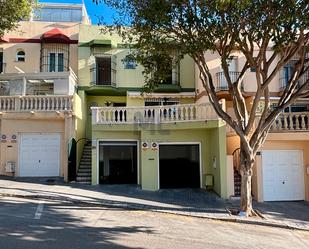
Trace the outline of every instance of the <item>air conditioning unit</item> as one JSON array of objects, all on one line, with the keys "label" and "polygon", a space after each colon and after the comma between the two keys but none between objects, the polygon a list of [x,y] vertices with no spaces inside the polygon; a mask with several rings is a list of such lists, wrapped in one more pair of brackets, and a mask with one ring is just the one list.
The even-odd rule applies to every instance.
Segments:
[{"label": "air conditioning unit", "polygon": [[5,171],[8,173],[14,173],[15,171],[15,162],[13,161],[8,161],[6,162]]}]

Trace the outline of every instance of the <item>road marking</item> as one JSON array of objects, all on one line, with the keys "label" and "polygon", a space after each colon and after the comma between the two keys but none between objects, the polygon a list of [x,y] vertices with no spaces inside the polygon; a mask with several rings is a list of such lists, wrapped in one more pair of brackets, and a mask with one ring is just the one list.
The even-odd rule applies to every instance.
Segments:
[{"label": "road marking", "polygon": [[36,210],[35,214],[34,219],[40,219],[41,217],[44,205],[44,202],[43,201],[39,201],[39,203]]}]

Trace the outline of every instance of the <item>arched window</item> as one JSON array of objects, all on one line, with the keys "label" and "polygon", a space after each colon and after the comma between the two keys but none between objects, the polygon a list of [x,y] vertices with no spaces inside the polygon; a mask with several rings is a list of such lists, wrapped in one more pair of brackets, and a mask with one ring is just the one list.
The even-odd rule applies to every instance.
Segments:
[{"label": "arched window", "polygon": [[18,52],[17,50],[16,57],[16,61],[23,62],[25,61],[25,52],[23,50],[19,50]]}]

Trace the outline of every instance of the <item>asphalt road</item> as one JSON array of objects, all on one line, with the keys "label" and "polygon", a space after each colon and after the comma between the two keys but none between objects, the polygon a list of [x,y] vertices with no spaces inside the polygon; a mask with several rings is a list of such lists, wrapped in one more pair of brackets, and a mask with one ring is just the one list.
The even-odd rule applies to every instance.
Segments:
[{"label": "asphalt road", "polygon": [[120,209],[113,209],[98,207],[79,206],[53,201],[43,201],[18,198],[0,198],[0,249],[65,249],[144,248],[178,248],[230,248],[265,248],[270,249],[274,248],[287,249],[309,248],[309,233],[290,230],[259,226],[211,221],[202,219],[155,213],[144,211],[128,211]]}]

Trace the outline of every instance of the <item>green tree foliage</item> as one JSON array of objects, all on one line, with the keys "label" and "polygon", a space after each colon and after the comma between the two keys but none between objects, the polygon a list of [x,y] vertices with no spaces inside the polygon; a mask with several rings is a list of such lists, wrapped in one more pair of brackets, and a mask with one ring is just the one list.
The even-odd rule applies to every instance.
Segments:
[{"label": "green tree foliage", "polygon": [[36,1],[30,0],[0,0],[0,36],[4,36],[2,35],[7,31],[14,29],[17,25],[19,21],[29,18],[32,8],[36,3]]}]

